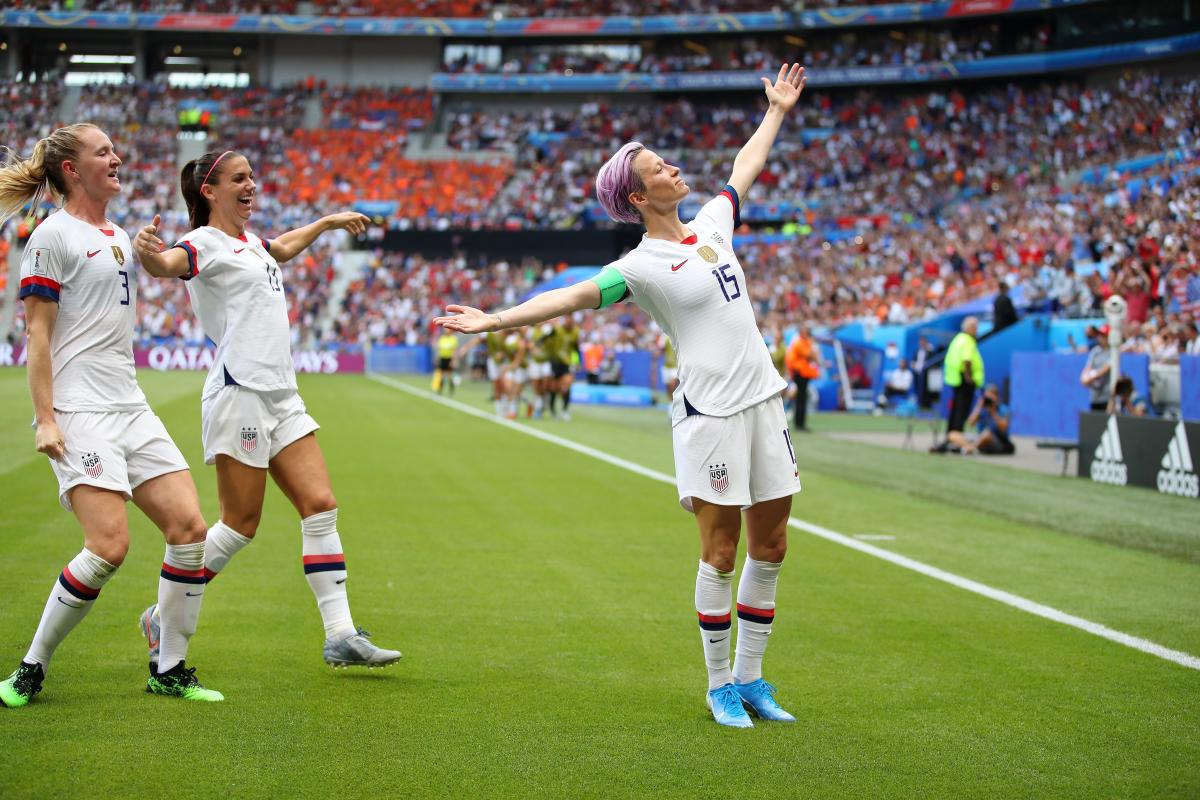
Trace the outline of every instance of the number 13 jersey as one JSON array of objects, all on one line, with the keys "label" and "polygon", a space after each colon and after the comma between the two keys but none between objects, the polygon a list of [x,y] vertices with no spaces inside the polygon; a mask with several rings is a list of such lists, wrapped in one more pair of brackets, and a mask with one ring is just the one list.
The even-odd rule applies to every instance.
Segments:
[{"label": "number 13 jersey", "polygon": [[270,242],[247,232],[235,238],[209,225],[192,230],[175,245],[187,253],[190,271],[181,277],[186,281],[192,307],[207,337],[217,344],[217,351],[202,392],[202,400],[215,394],[225,385],[236,384],[255,391],[268,391],[297,388],[290,343],[290,324],[280,268],[270,253]]},{"label": "number 13 jersey", "polygon": [[774,365],[757,323],[743,269],[733,251],[732,240],[739,203],[735,190],[729,187],[706,204],[688,225],[694,235],[678,243],[644,236],[636,249],[608,266],[594,279],[602,289],[601,307],[628,297],[649,313],[669,337],[677,353],[679,386],[674,395],[671,424],[676,425],[691,413],[721,417],[730,416],[766,400],[787,387]]}]

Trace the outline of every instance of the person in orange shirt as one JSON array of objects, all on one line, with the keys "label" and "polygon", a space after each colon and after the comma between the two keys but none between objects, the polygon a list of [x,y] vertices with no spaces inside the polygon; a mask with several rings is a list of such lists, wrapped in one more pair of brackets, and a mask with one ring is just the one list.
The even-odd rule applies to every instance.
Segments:
[{"label": "person in orange shirt", "polygon": [[807,324],[802,324],[798,334],[789,345],[785,358],[785,365],[797,387],[794,409],[795,428],[799,431],[807,431],[806,419],[808,400],[808,383],[819,376],[819,360],[817,348],[810,335]]}]

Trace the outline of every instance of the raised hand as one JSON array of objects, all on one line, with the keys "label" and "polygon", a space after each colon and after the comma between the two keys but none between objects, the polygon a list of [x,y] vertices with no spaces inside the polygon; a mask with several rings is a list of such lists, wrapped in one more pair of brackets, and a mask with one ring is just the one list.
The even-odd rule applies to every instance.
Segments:
[{"label": "raised hand", "polygon": [[330,229],[344,229],[355,235],[359,235],[365,232],[370,221],[368,217],[358,212],[341,212],[332,215],[328,215],[325,219]]},{"label": "raised hand", "polygon": [[160,215],[156,214],[151,223],[140,230],[133,241],[133,248],[140,258],[146,256],[152,256],[162,252],[166,249],[166,245],[157,235],[157,230],[161,220]]},{"label": "raised hand", "polygon": [[785,63],[781,67],[774,84],[766,77],[759,78],[763,83],[766,96],[771,106],[780,108],[783,112],[790,111],[799,98],[806,84],[805,68],[798,64],[790,64]]},{"label": "raised hand", "polygon": [[488,314],[476,308],[458,305],[449,305],[445,308],[449,315],[435,318],[434,323],[448,330],[469,334],[477,334],[497,330],[499,326],[498,315]]}]

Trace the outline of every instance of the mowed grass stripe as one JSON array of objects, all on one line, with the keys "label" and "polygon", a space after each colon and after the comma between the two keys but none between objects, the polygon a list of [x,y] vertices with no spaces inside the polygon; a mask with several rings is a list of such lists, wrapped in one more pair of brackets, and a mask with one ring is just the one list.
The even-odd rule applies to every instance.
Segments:
[{"label": "mowed grass stripe", "polygon": [[[1200,658],[1056,609],[1037,602],[946,571],[791,516],[788,524],[792,527],[956,587],[988,598],[1025,612],[1071,627],[1194,670],[1200,670]],[[644,477],[675,486],[673,477],[601,451],[546,432],[490,415],[473,407],[406,384],[383,375],[371,374],[371,379],[402,391],[580,453]]]},{"label": "mowed grass stripe", "polygon": [[[668,486],[556,449],[357,377],[301,376],[301,391],[318,422],[340,505],[355,620],[406,652],[403,664],[386,673],[333,674],[320,664],[320,624],[299,568],[299,532],[294,513],[272,489],[258,540],[209,588],[191,659],[229,701],[202,709],[141,694],[144,650],[134,624],[155,583],[162,539],[134,512],[136,551],[56,660],[46,692],[23,713],[4,713],[7,765],[0,774],[0,797],[173,796],[183,784],[192,798],[384,796],[441,797],[694,797],[716,793],[759,798],[835,797],[1196,796],[1200,744],[1200,676],[1088,636],[1064,636],[1062,629],[815,537],[796,537],[780,589],[779,615],[765,667],[800,722],[736,733],[716,728],[703,708],[704,671],[691,604],[696,534]],[[0,651],[9,663],[21,656],[57,567],[78,547],[77,525],[45,498],[49,469],[20,469],[13,503],[28,517],[57,521],[42,537],[0,518],[0,614]],[[195,400],[159,409],[170,431],[186,441],[199,419]],[[213,469],[193,464],[205,510],[216,507]]]}]

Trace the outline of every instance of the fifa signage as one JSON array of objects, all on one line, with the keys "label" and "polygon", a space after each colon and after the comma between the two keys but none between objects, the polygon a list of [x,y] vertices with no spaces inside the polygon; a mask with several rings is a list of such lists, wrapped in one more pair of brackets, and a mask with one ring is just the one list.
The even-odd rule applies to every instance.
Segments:
[{"label": "fifa signage", "polygon": [[1142,486],[1167,494],[1200,499],[1200,474],[1194,454],[1200,457],[1200,423],[1139,417],[1085,413],[1080,416],[1079,475],[1100,483]]}]

